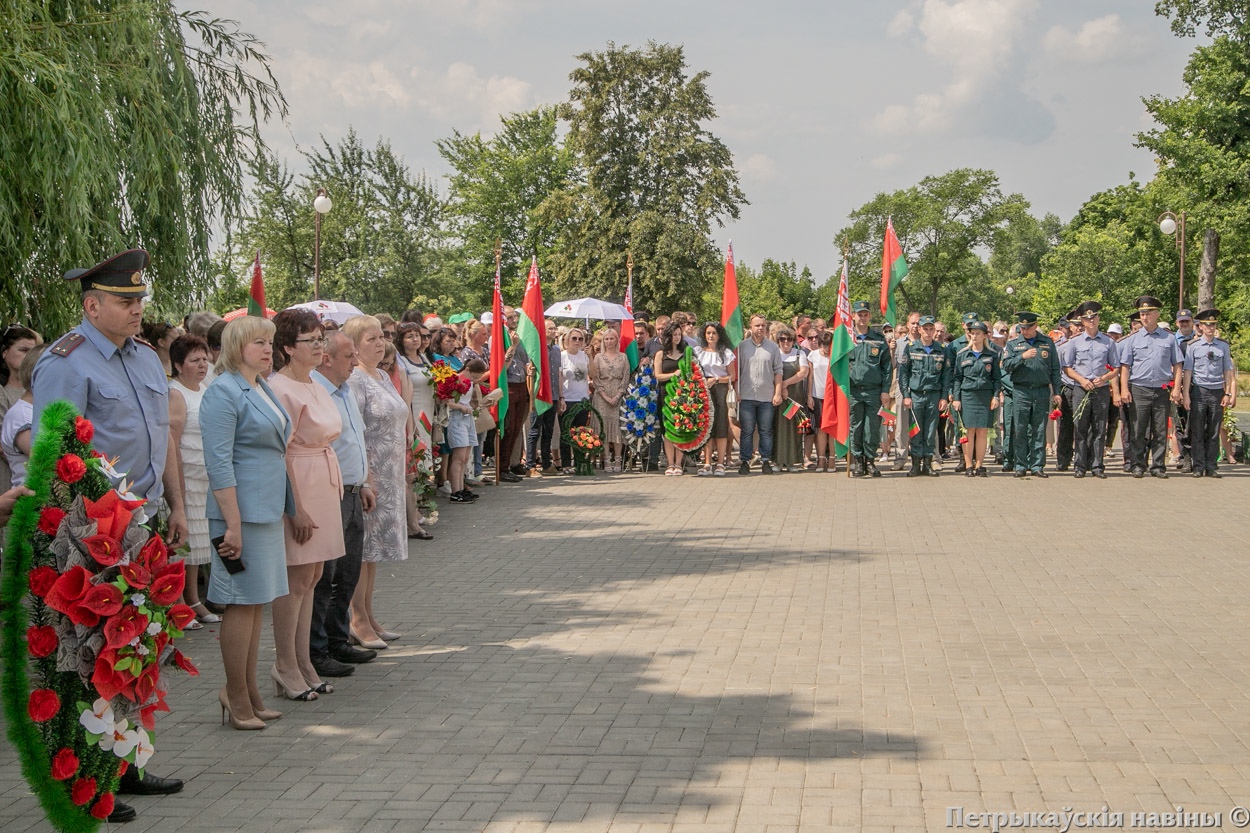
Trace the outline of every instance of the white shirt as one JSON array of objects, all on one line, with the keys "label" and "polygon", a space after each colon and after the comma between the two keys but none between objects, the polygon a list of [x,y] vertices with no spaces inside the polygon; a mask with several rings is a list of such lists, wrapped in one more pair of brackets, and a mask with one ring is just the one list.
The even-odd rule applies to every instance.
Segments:
[{"label": "white shirt", "polygon": [[733,351],[726,349],[714,351],[698,347],[694,351],[705,377],[712,378],[723,378],[729,376],[729,367],[736,359]]},{"label": "white shirt", "polygon": [[826,380],[827,380],[830,358],[817,349],[808,353],[808,363],[811,368],[810,385],[811,396],[815,399],[823,399],[825,395]]},{"label": "white shirt", "polygon": [[569,403],[575,403],[590,397],[589,378],[589,358],[587,353],[583,351],[573,354],[561,351],[560,371],[562,398]]}]

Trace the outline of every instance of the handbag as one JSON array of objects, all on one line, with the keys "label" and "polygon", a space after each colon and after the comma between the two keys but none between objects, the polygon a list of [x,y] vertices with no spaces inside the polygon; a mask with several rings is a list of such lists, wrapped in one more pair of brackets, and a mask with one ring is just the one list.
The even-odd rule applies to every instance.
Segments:
[{"label": "handbag", "polygon": [[726,410],[729,417],[735,420],[738,418],[738,406],[736,393],[734,387],[730,385],[726,394]]},{"label": "handbag", "polygon": [[475,431],[479,434],[485,433],[496,428],[496,422],[490,411],[489,407],[482,407],[475,419]]}]

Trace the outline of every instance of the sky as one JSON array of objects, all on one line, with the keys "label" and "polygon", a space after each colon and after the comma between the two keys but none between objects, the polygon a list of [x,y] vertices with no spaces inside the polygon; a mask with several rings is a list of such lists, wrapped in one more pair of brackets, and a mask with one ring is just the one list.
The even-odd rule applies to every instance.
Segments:
[{"label": "sky", "polygon": [[996,170],[1004,191],[1022,193],[1038,216],[1052,211],[1066,222],[1091,194],[1127,181],[1131,170],[1142,181],[1151,179],[1155,164],[1149,153],[1133,147],[1134,134],[1152,126],[1140,98],[1182,93],[1182,70],[1196,41],[1176,38],[1148,0],[901,0],[751,3],[740,0],[637,0],[627,3],[585,0],[199,0],[198,6],[215,16],[232,19],[265,43],[291,111],[285,121],[265,128],[272,149],[297,166],[299,148],[339,139],[353,127],[367,146],[384,137],[415,171],[426,171],[445,193],[448,168],[433,142],[454,132],[494,134],[501,115],[563,100],[579,53],[652,41],[683,45],[690,72],[705,71],[718,118],[706,126],[732,151],[748,201],[738,220],[713,231],[717,246],[733,241],[737,261],[757,265],[766,258],[809,266],[820,283],[840,265],[834,238],[850,212],[872,198],[962,166]]}]

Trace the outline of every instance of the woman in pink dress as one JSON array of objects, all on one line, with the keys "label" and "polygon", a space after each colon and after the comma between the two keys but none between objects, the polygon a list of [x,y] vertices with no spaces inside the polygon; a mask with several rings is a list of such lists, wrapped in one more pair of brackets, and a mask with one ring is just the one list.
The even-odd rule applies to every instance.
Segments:
[{"label": "woman in pink dress", "polygon": [[273,624],[277,658],[270,673],[278,692],[293,700],[311,700],[334,690],[330,684],[321,681],[310,659],[310,635],[314,591],[325,561],[344,556],[345,547],[340,508],[342,484],[338,462],[330,443],[339,436],[342,426],[338,411],[325,388],[310,377],[311,372],[322,363],[325,339],[318,317],[312,311],[288,309],[275,316],[274,363],[279,370],[267,381],[291,419],[293,428],[286,455],[288,474],[295,496],[297,514],[286,522],[286,554],[289,595],[273,600]]}]

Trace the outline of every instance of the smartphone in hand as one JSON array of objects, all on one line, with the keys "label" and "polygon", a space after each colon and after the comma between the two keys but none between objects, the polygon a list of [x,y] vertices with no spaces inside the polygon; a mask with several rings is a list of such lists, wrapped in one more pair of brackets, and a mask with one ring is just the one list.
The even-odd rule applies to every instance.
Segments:
[{"label": "smartphone in hand", "polygon": [[211,539],[211,544],[221,559],[228,573],[232,575],[243,572],[246,568],[241,558],[225,558],[220,555],[219,549],[224,541],[224,535]]}]

